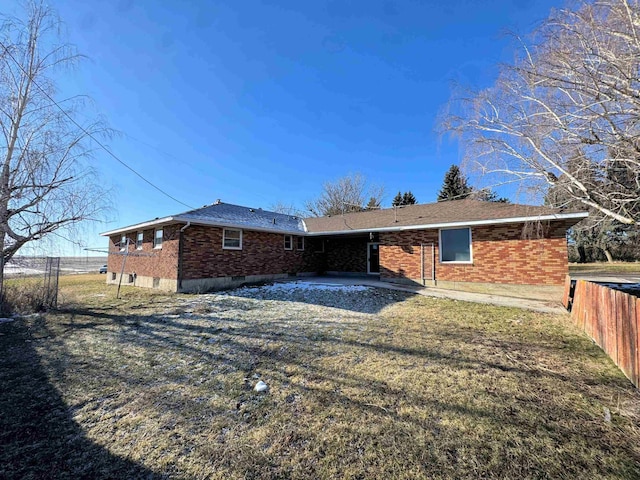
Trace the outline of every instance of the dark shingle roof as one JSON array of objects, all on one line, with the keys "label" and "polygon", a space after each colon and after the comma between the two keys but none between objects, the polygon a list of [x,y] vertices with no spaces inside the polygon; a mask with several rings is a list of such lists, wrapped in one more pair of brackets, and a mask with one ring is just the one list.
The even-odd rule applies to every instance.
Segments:
[{"label": "dark shingle roof", "polygon": [[524,221],[541,217],[545,219],[564,219],[573,225],[587,215],[577,212],[569,213],[548,207],[488,202],[466,199],[386,209],[367,211],[327,217],[302,218],[260,209],[219,202],[186,212],[102,233],[106,236],[153,226],[177,222],[242,228],[293,234],[348,233],[354,231],[411,229],[411,227],[424,228],[435,228],[451,225],[502,223],[511,219],[515,221]]},{"label": "dark shingle roof", "polygon": [[328,217],[304,218],[309,233],[323,232],[342,232],[350,230],[359,230],[393,228],[412,226],[436,225],[452,223],[478,222],[509,219],[514,219],[558,215],[561,211],[549,207],[479,201],[466,199],[439,202],[435,203],[405,206],[403,207],[352,213]]},{"label": "dark shingle roof", "polygon": [[304,225],[299,217],[269,211],[258,208],[252,208],[220,202],[209,205],[173,216],[176,220],[185,220],[195,222],[203,222],[209,224],[219,224],[229,226],[264,229],[272,231],[293,232],[304,232]]}]

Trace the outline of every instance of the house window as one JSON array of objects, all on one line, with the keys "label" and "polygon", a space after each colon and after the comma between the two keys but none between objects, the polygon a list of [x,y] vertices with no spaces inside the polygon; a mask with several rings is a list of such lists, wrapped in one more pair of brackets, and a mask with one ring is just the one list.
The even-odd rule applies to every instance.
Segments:
[{"label": "house window", "polygon": [[304,237],[296,237],[296,247],[298,251],[303,251],[304,249]]},{"label": "house window", "polygon": [[291,250],[293,249],[292,242],[292,236],[290,235],[284,235],[284,249],[287,250]]},{"label": "house window", "polygon": [[156,229],[154,233],[154,249],[160,249],[162,248],[163,238],[163,229]]},{"label": "house window", "polygon": [[139,232],[137,233],[136,248],[138,250],[142,250],[143,242],[143,232]]},{"label": "house window", "polygon": [[242,250],[242,230],[236,229],[226,229],[226,227],[223,231],[223,249]]},{"label": "house window", "polygon": [[324,240],[316,240],[315,245],[315,253],[324,253],[325,251],[325,245]]},{"label": "house window", "polygon": [[446,229],[440,230],[440,261],[444,263],[448,262],[463,263],[472,263],[471,238],[471,228],[458,228],[456,229]]},{"label": "house window", "polygon": [[126,235],[122,235],[121,237],[120,244],[120,251],[122,252],[127,250],[127,237]]}]

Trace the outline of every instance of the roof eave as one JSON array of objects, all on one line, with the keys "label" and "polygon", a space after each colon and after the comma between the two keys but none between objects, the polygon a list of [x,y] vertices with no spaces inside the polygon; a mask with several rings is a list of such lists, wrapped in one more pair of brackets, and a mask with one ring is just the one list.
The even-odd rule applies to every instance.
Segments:
[{"label": "roof eave", "polygon": [[436,223],[432,224],[412,225],[406,225],[394,227],[381,227],[332,231],[307,232],[306,235],[311,236],[334,235],[360,233],[377,232],[390,232],[423,229],[433,229],[463,227],[501,224],[512,223],[522,223],[534,221],[548,221],[571,220],[576,220],[576,223],[584,218],[588,217],[588,212],[576,212],[578,213],[556,214],[521,217],[515,217],[500,219]]},{"label": "roof eave", "polygon": [[185,223],[189,222],[193,225],[199,225],[239,229],[272,233],[296,235],[304,235],[306,232],[299,230],[277,229],[255,226],[215,221],[208,221],[205,219],[198,219],[190,217],[177,216],[166,217],[125,227],[101,233],[100,236],[109,236],[130,231],[139,230],[145,228],[154,227],[170,223]]},{"label": "roof eave", "polygon": [[169,223],[176,221],[176,216],[170,216],[168,217],[158,218],[156,219],[116,229],[100,233],[101,236],[110,236],[116,234],[134,230],[157,226]]},{"label": "roof eave", "polygon": [[200,225],[251,230],[272,233],[306,236],[317,236],[375,232],[388,232],[423,229],[449,228],[513,223],[523,223],[533,221],[545,221],[576,220],[575,223],[589,216],[588,212],[578,212],[576,213],[557,214],[484,220],[439,223],[416,225],[406,225],[394,227],[376,227],[372,228],[310,232],[303,220],[304,230],[286,230],[236,224],[177,216],[172,216],[160,218],[101,233],[100,236],[109,236],[121,233],[172,223],[185,223],[189,222],[193,225]]}]

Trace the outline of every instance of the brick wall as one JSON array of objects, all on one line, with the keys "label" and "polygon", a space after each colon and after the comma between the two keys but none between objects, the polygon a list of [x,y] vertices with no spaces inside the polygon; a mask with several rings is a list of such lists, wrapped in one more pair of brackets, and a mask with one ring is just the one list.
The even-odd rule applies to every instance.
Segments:
[{"label": "brick wall", "polygon": [[[512,224],[472,227],[472,264],[439,263],[438,230],[420,230],[380,233],[380,239],[382,244],[380,248],[381,278],[407,278],[416,280],[421,278],[420,263],[421,259],[420,244],[425,243],[425,277],[431,279],[431,242],[435,244],[436,281],[526,284],[553,285],[562,285],[568,271],[567,250],[565,235],[567,225],[562,222],[554,222],[550,225],[536,225]],[[539,233],[543,238],[536,238]]]},{"label": "brick wall", "polygon": [[[561,285],[568,270],[565,234],[567,226],[564,222],[554,222],[550,225],[536,226],[541,232],[523,232],[524,224],[472,227],[473,264],[444,264],[439,262],[438,230],[416,230],[380,233],[380,266],[382,278],[404,278],[417,280],[421,278],[421,243],[425,244],[425,277],[431,280],[431,243],[435,243],[435,278],[439,281]],[[319,238],[305,238],[305,251],[297,251],[296,236],[293,237],[293,250],[284,250],[283,234],[243,230],[243,250],[226,250],[222,248],[222,228],[191,225],[185,230],[182,263],[182,278],[195,280],[209,278],[290,273],[335,271],[367,273],[366,238],[332,238],[325,241],[325,253],[315,253]],[[143,250],[135,250],[137,231],[129,232],[130,252],[148,254],[152,256],[128,256],[124,274],[135,273],[139,276],[176,280],[178,276],[179,230],[182,225],[164,226],[164,238],[162,249],[153,249],[154,229],[144,230]],[[122,265],[122,255],[108,255],[108,272],[120,272]],[[120,234],[109,238],[109,252],[119,252]]]},{"label": "brick wall", "polygon": [[[129,274],[135,273],[140,276],[175,279],[177,278],[178,244],[180,225],[170,225],[163,228],[164,238],[161,249],[153,249],[153,242],[155,229],[144,230],[142,250],[136,250],[137,231],[127,232],[129,240],[129,252],[133,255],[127,256],[124,273]],[[109,241],[108,272],[121,273],[123,256],[111,252],[119,253],[120,249],[121,235],[110,236]],[[146,256],[134,256],[141,253]]]},{"label": "brick wall", "polygon": [[326,271],[367,273],[367,238],[346,238],[332,238],[325,242],[326,260]]},{"label": "brick wall", "polygon": [[184,233],[182,272],[182,279],[199,279],[234,276],[263,275],[287,273],[316,272],[320,265],[320,255],[314,253],[315,247],[313,240],[305,238],[305,246],[303,251],[297,250],[296,236],[293,236],[293,250],[284,250],[284,235],[282,234],[243,230],[242,250],[228,250],[222,248],[223,228],[194,225],[186,229]]}]

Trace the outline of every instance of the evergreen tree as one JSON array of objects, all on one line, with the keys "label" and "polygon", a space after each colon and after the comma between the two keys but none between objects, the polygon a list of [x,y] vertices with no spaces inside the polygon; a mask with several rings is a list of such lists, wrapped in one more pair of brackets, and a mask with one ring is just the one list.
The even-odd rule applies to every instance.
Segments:
[{"label": "evergreen tree", "polygon": [[438,195],[437,201],[454,200],[463,199],[468,197],[473,192],[473,188],[468,185],[466,177],[462,173],[457,165],[452,165],[445,175],[443,185]]},{"label": "evergreen tree", "polygon": [[402,204],[405,205],[413,205],[417,203],[417,199],[416,198],[412,193],[411,191],[408,191],[403,194],[402,200]]},{"label": "evergreen tree", "polygon": [[491,189],[486,189],[476,190],[474,188],[470,198],[483,201],[501,203],[510,203],[509,199],[505,197],[499,197],[495,191]]},{"label": "evergreen tree", "polygon": [[372,196],[367,204],[365,208],[365,210],[376,210],[381,208],[381,199],[376,197]]},{"label": "evergreen tree", "polygon": [[394,207],[403,205],[403,196],[401,192],[399,191],[392,201],[392,206]]}]

